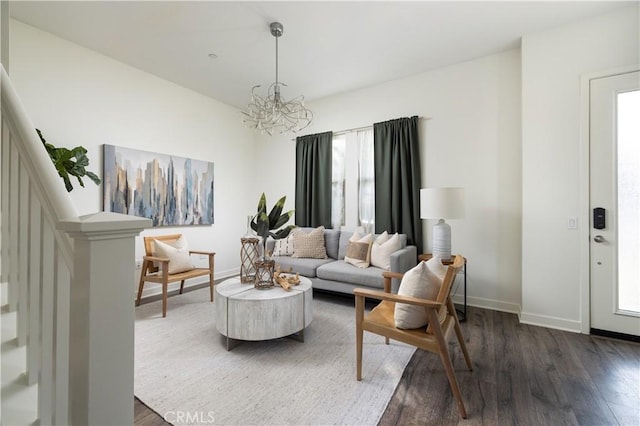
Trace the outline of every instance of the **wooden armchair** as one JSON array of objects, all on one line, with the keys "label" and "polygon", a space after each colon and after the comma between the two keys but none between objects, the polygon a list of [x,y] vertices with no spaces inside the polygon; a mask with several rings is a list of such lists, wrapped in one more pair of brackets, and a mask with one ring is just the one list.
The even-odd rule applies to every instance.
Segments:
[{"label": "wooden armchair", "polygon": [[163,317],[166,317],[167,299],[167,289],[169,283],[180,281],[181,282],[179,294],[182,294],[185,280],[207,275],[209,276],[210,296],[210,300],[214,301],[214,259],[215,253],[209,252],[189,250],[189,254],[208,255],[208,268],[196,268],[182,272],[170,274],[169,269],[170,259],[163,257],[154,256],[154,241],[158,240],[169,244],[178,240],[182,234],[170,234],[172,235],[152,236],[144,237],[145,253],[142,266],[136,302],[136,306],[139,306],[145,281],[158,284],[162,284]]},{"label": "wooden armchair", "polygon": [[[439,354],[449,381],[452,392],[457,402],[462,418],[466,418],[467,414],[448,350],[447,342],[453,329],[463,353],[468,368],[472,371],[472,364],[464,340],[456,312],[450,296],[452,285],[456,275],[464,264],[464,258],[457,254],[452,264],[448,266],[444,280],[437,297],[435,301],[399,295],[391,293],[391,278],[401,278],[403,274],[391,272],[384,272],[384,291],[380,291],[364,289],[354,289],[356,313],[356,345],[357,381],[361,380],[362,372],[363,330],[385,336],[385,341],[388,345],[390,338],[415,346],[424,350]],[[424,307],[429,321],[428,325],[421,328],[408,330],[396,328],[394,318],[395,304],[399,302]],[[365,316],[365,297],[383,301]]]}]

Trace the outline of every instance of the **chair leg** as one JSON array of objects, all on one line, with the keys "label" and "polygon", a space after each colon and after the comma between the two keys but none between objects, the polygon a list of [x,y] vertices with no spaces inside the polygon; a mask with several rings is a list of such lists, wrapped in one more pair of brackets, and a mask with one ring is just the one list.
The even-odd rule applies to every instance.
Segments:
[{"label": "chair leg", "polygon": [[458,338],[458,341],[464,356],[469,371],[473,370],[472,362],[470,358],[462,332],[460,327],[458,323],[455,326],[455,331]]},{"label": "chair leg", "polygon": [[143,291],[144,283],[144,277],[147,270],[148,263],[149,262],[145,260],[141,269],[140,276],[138,291],[135,306],[139,306],[141,300],[141,296]]},{"label": "chair leg", "polygon": [[213,255],[209,255],[209,266],[210,274],[209,272],[210,290],[210,301],[213,302],[214,300],[214,259]]},{"label": "chair leg", "polygon": [[436,313],[434,309],[428,309],[429,321],[433,329],[434,336],[435,336],[438,343],[438,351],[448,379],[453,395],[457,402],[460,413],[462,418],[466,419],[467,415],[462,396],[455,374],[449,353],[447,349],[447,343],[445,339]]},{"label": "chair leg", "polygon": [[141,277],[139,284],[137,296],[135,305],[138,306],[140,305],[142,293],[143,292],[144,282],[143,277]]},{"label": "chair leg", "polygon": [[363,332],[362,325],[364,314],[364,297],[356,296],[355,300],[356,326],[356,379],[361,382],[362,376],[362,362],[363,340]]},{"label": "chair leg", "polygon": [[163,318],[166,317],[167,303],[168,281],[164,280],[162,284],[162,295],[163,299],[162,300],[163,304],[162,308]]},{"label": "chair leg", "polygon": [[466,411],[459,386],[455,375],[449,354],[446,348],[446,344],[442,347],[440,351],[440,357],[444,367],[449,382],[453,393],[458,405],[459,410],[462,418],[466,419],[467,415]]},{"label": "chair leg", "polygon": [[183,291],[185,280],[182,280],[181,283],[179,291],[179,294],[182,294],[183,292]]},{"label": "chair leg", "polygon": [[454,328],[457,338],[465,359],[468,368],[471,372],[473,370],[472,363],[466,345],[462,332],[455,308],[450,298],[449,299],[447,304],[450,311],[453,311],[453,316],[455,320]]}]

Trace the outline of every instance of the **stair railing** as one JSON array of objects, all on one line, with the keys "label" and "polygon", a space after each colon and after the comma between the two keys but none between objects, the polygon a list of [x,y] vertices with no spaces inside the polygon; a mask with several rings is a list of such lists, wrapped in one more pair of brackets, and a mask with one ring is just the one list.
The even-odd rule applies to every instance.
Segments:
[{"label": "stair railing", "polygon": [[38,385],[38,399],[35,409],[36,420],[41,424],[133,424],[133,341],[134,311],[132,284],[135,272],[135,236],[151,224],[151,220],[111,213],[97,213],[80,217],[40,140],[6,72],[1,68],[2,135],[0,153],[0,211],[1,215],[0,240],[0,280],[7,285],[7,309],[16,312],[16,345],[26,345],[26,358],[24,376],[28,385]]}]

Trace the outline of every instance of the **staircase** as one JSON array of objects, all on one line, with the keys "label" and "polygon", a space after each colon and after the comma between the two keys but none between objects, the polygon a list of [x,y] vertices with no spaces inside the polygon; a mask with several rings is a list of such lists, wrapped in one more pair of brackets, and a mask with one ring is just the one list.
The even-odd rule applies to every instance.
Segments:
[{"label": "staircase", "polygon": [[[38,388],[37,384],[28,385],[25,374],[27,369],[26,360],[26,345],[17,345],[17,312],[9,312],[8,305],[3,305],[0,316],[1,334],[2,338],[1,345],[2,375],[1,379],[2,395],[2,408],[0,412],[2,424],[11,425],[24,425],[37,424],[38,414],[37,408],[38,394]],[[7,299],[7,283],[2,283],[0,298],[4,304]]]},{"label": "staircase", "polygon": [[0,225],[1,387],[0,423],[10,425],[133,424],[133,301],[130,290],[135,270],[135,235],[152,224],[150,220],[110,213],[97,213],[79,217],[72,201],[39,139],[4,69],[1,74],[2,116],[2,134],[0,150]]}]

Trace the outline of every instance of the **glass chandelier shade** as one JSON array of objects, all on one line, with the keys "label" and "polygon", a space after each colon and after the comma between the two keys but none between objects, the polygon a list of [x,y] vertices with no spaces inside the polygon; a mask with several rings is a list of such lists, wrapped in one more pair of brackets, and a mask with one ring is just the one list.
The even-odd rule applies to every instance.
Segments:
[{"label": "glass chandelier shade", "polygon": [[252,88],[252,96],[247,108],[243,113],[243,122],[249,127],[270,135],[290,132],[295,133],[309,126],[313,118],[313,113],[304,106],[304,97],[301,95],[287,102],[281,95],[281,87],[287,85],[278,81],[278,39],[283,33],[282,23],[274,22],[269,25],[271,33],[276,38],[276,81],[269,86],[265,94],[260,94],[258,89],[262,86],[258,85]]}]

